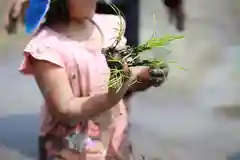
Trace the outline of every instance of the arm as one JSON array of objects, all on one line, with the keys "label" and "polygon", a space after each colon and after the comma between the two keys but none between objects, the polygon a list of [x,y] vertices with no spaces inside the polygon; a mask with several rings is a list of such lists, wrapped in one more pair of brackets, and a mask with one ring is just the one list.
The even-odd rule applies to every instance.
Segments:
[{"label": "arm", "polygon": [[127,84],[118,92],[111,93],[101,94],[91,97],[76,97],[73,95],[65,69],[59,66],[46,61],[37,60],[32,57],[32,66],[34,75],[37,83],[49,107],[49,111],[51,115],[63,122],[68,123],[72,121],[72,120],[76,121],[80,121],[88,119],[96,116],[112,107],[120,101],[125,93],[127,89]]}]

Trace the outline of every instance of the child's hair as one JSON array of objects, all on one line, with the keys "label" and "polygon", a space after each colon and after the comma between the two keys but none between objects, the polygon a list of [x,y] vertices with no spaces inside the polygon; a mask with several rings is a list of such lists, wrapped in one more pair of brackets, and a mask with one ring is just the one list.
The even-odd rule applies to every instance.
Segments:
[{"label": "child's hair", "polygon": [[51,0],[50,7],[50,8],[46,15],[44,24],[42,25],[46,25],[48,26],[58,23],[69,23],[70,19],[70,16],[68,7],[68,3],[67,1],[69,0]]},{"label": "child's hair", "polygon": [[[69,23],[70,19],[70,16],[68,6],[68,0],[51,0],[50,7],[50,8],[47,13],[45,19],[45,23],[44,21],[43,26],[49,26],[58,23]],[[29,5],[29,0],[15,0],[11,5],[9,10],[7,14],[7,21],[5,25],[5,28],[8,34],[13,34],[17,32],[18,23],[21,22],[24,24],[24,18],[25,12],[27,8]]]}]

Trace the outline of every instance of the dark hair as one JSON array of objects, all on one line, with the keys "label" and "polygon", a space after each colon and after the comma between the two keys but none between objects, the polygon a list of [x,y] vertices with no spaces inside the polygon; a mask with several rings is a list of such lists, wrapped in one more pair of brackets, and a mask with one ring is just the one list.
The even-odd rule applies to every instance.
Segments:
[{"label": "dark hair", "polygon": [[50,7],[46,15],[44,24],[42,25],[46,25],[48,26],[58,23],[66,23],[66,24],[70,22],[70,17],[68,5],[68,0],[51,0]]}]

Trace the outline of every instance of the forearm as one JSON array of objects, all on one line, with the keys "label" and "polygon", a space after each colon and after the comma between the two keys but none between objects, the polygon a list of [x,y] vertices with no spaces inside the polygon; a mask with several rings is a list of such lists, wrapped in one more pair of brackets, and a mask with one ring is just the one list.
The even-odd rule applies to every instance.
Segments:
[{"label": "forearm", "polygon": [[[117,100],[114,101],[110,100],[107,94],[99,94],[101,95],[97,95],[90,97],[75,97],[70,100],[62,107],[58,109],[52,106],[49,111],[52,116],[60,121],[61,123],[69,125],[70,124],[76,123],[90,119],[113,107],[116,103],[117,105]],[[56,109],[51,109],[51,108],[55,108]]]},{"label": "forearm", "polygon": [[66,115],[68,115],[69,119],[73,119],[76,121],[80,121],[89,119],[98,115],[107,110],[111,108],[118,103],[119,100],[115,100],[113,101],[109,99],[108,94],[101,94],[90,97],[80,98],[75,98],[70,101],[68,106],[70,107],[66,110]]},{"label": "forearm", "polygon": [[128,87],[124,86],[117,94],[118,94],[118,96],[113,96],[118,98],[112,98],[110,94],[108,93],[96,95],[89,97],[76,97],[69,100],[67,104],[57,117],[64,123],[74,122],[78,122],[90,119],[97,116],[105,111],[106,111],[116,105],[124,96],[126,92]]}]

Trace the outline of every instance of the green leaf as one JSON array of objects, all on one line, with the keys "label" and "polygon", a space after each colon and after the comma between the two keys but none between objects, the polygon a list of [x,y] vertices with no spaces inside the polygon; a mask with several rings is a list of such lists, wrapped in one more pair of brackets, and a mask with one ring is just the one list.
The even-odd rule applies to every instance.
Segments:
[{"label": "green leaf", "polygon": [[188,71],[188,70],[180,66],[177,66],[175,67],[181,70]]}]

